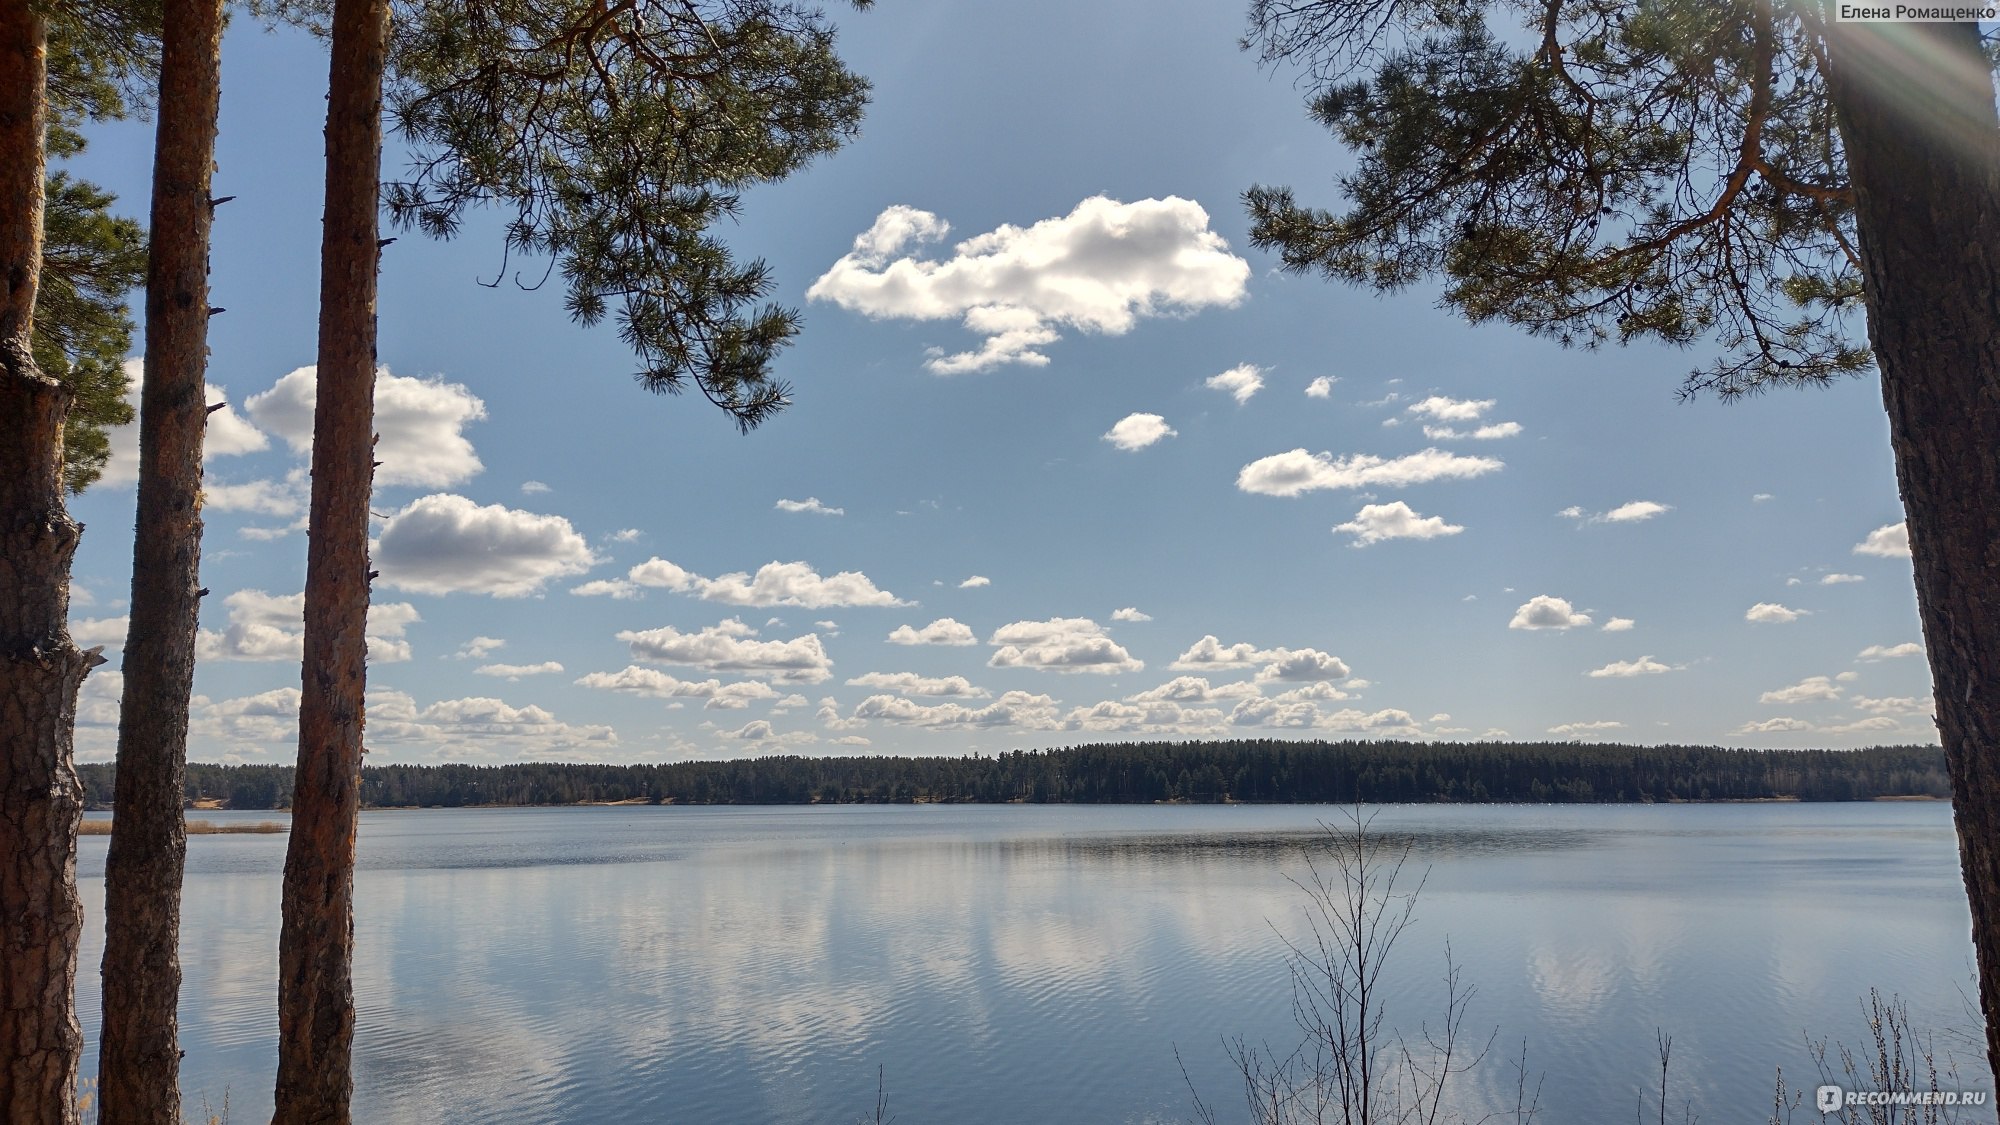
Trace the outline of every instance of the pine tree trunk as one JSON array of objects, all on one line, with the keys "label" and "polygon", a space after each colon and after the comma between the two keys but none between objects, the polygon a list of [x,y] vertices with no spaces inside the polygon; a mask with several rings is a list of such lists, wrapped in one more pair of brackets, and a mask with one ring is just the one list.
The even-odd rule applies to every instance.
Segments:
[{"label": "pine tree trunk", "polygon": [[274,1125],[348,1123],[351,1099],[353,888],[365,687],[365,625],[369,597],[368,512],[372,473],[382,84],[390,17],[389,0],[335,0],[332,32],[319,336],[299,751],[284,886],[279,973],[279,1057]]},{"label": "pine tree trunk", "polygon": [[81,1034],[72,997],[83,915],[75,884],[76,846],[83,794],[71,758],[76,696],[91,661],[72,644],[67,631],[69,568],[80,530],[65,512],[62,487],[62,430],[71,395],[38,371],[32,357],[30,335],[42,253],[46,50],[46,25],[25,0],[0,0],[0,1118],[12,1125],[73,1125]]},{"label": "pine tree trunk", "polygon": [[178,951],[185,834],[183,783],[199,609],[200,498],[205,420],[211,181],[218,111],[222,4],[216,0],[166,0],[151,213],[133,580],[117,758],[114,828],[107,859],[99,1081],[100,1125],[176,1125],[181,1119],[177,1009],[181,977]]},{"label": "pine tree trunk", "polygon": [[2000,133],[1990,72],[1971,24],[1831,25],[1829,89],[1839,120],[1855,190],[1870,336],[1880,370],[1901,494],[1908,521],[1921,623],[1934,683],[1937,721],[1952,780],[1954,813],[1971,915],[1990,1062],[2000,1073]]}]

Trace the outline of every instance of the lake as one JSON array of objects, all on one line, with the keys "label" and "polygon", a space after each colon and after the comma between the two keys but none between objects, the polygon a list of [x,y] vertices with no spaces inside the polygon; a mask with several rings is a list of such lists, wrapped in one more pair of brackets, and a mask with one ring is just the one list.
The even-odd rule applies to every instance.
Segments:
[{"label": "lake", "polygon": [[[962,806],[624,807],[364,812],[358,877],[356,1119],[363,1122],[850,1122],[874,1116],[879,1074],[890,1114],[905,1125],[1181,1121],[1193,1117],[1185,1073],[1224,1120],[1240,1120],[1241,1094],[1223,1039],[1295,1045],[1285,939],[1304,937],[1306,854],[1344,810],[1317,806]],[[1520,1045],[1543,1080],[1539,1123],[1569,1125],[1627,1120],[1660,1079],[1656,1032],[1672,1036],[1671,1114],[1716,1122],[1765,1120],[1778,1066],[1795,1085],[1816,1086],[1804,1036],[1862,1044],[1861,998],[1872,988],[1900,994],[1962,1071],[1944,1087],[1991,1090],[1966,998],[1974,993],[1969,921],[1946,804],[1889,802],[1844,805],[1390,806],[1372,810],[1374,829],[1411,844],[1403,885],[1422,892],[1384,975],[1389,1024],[1411,1035],[1442,1014],[1446,946],[1475,994],[1465,1026],[1494,1049],[1459,1089],[1473,1111],[1512,1107]],[[275,967],[284,836],[191,836],[184,910],[182,1035],[189,1116],[228,1097],[233,1123],[269,1120],[275,1056]],[[79,872],[89,918],[78,997],[94,1071],[105,837],[84,838]],[[272,818],[249,812],[196,814],[212,820]]]}]

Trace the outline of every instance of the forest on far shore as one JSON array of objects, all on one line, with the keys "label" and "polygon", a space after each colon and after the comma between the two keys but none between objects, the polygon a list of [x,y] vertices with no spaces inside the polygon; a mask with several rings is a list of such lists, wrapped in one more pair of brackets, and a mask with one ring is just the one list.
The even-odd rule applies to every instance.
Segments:
[{"label": "forest on far shore", "polygon": [[[1825,801],[1950,797],[1949,781],[1941,747],[1905,745],[1848,751],[1732,749],[1712,746],[1588,744],[1579,743],[1230,740],[1096,744],[1009,752],[990,757],[799,756],[631,765],[564,763],[385,765],[362,769],[363,807],[442,807],[638,802],[661,804],[778,804],[936,802],[1027,803],[1293,802],[1580,803],[1776,800]],[[187,801],[235,809],[289,808],[293,770],[289,766],[188,764]],[[79,765],[90,809],[111,807],[115,768],[108,764]]]}]

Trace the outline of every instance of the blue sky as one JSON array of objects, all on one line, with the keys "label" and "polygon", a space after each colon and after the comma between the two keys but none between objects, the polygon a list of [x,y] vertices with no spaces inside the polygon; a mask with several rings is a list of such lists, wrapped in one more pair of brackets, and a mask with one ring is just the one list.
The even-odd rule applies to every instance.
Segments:
[{"label": "blue sky", "polygon": [[[1874,379],[1726,405],[1673,394],[1706,353],[1651,347],[1572,352],[1501,326],[1469,327],[1421,290],[1386,298],[1281,273],[1248,243],[1239,194],[1253,183],[1291,184],[1305,201],[1333,204],[1343,153],[1306,115],[1290,74],[1261,72],[1235,45],[1241,11],[1216,3],[936,3],[840,13],[842,54],[875,85],[861,137],[790,181],[751,192],[732,245],[768,260],[806,329],[780,363],[797,403],[747,438],[704,401],[644,393],[615,331],[571,326],[555,289],[487,288],[503,260],[490,217],[446,245],[406,232],[385,254],[382,282],[377,566],[368,740],[373,761],[656,760],[795,752],[968,753],[1132,737],[1553,738],[1838,747],[1936,739],[1884,419]],[[289,762],[295,747],[304,452],[314,351],[324,58],[317,43],[238,20],[226,43],[216,231],[210,380],[232,407],[211,422],[202,650],[192,758]],[[111,755],[134,498],[127,459],[72,507],[88,529],[76,564],[78,641],[115,650],[84,690],[78,756]],[[100,129],[77,167],[143,215],[152,129],[133,122]]]}]

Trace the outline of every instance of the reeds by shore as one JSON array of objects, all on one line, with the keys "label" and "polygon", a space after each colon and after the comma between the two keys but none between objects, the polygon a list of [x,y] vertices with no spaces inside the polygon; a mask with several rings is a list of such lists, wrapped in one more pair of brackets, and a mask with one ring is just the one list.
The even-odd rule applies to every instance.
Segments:
[{"label": "reeds by shore", "polygon": [[[186,824],[186,832],[191,835],[224,834],[275,834],[287,831],[287,824],[275,821],[220,823],[204,820],[188,820]],[[110,835],[112,831],[112,820],[86,820],[81,823],[79,835]]]}]

